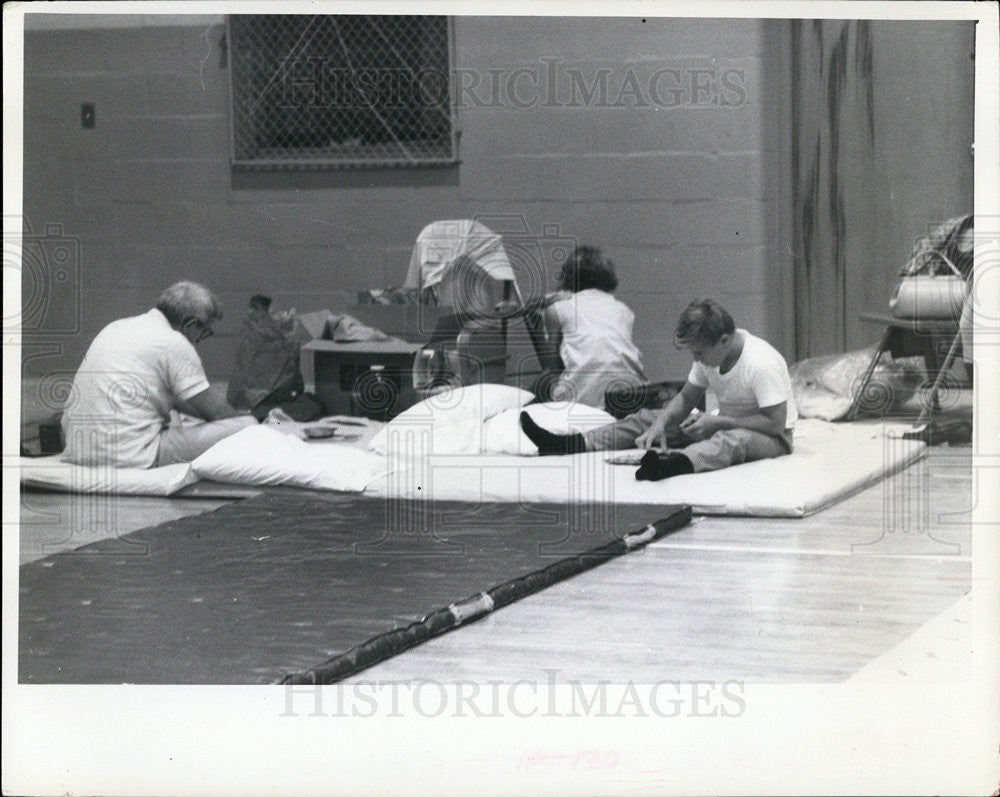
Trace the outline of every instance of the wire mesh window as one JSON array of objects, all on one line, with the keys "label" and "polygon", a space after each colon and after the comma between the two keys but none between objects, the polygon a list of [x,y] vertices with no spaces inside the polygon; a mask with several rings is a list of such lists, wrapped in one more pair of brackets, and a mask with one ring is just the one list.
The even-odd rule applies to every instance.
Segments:
[{"label": "wire mesh window", "polygon": [[279,15],[233,15],[228,18],[231,87],[232,161],[235,166],[262,168],[321,168],[454,163],[457,157],[450,82],[451,38],[448,16]]}]

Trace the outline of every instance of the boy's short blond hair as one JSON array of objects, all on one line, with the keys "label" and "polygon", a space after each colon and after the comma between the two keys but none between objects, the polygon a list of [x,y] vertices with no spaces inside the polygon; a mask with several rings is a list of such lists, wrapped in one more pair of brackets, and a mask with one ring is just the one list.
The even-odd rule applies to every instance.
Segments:
[{"label": "boy's short blond hair", "polygon": [[684,348],[696,343],[712,346],[718,343],[722,336],[726,334],[732,335],[735,331],[735,323],[732,317],[721,305],[709,298],[693,300],[681,315],[673,337],[674,346]]}]

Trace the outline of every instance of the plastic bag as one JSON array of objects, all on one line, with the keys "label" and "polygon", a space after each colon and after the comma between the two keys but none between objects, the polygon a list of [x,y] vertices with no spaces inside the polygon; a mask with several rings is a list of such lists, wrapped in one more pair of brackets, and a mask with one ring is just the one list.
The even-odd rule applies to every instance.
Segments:
[{"label": "plastic bag", "polygon": [[[847,414],[875,351],[873,347],[846,353],[806,359],[790,367],[789,372],[799,417],[838,420]],[[897,411],[910,400],[925,377],[922,359],[918,357],[902,358],[895,360],[884,354],[872,375],[861,401],[861,410],[869,412],[886,412]]]},{"label": "plastic bag", "polygon": [[257,295],[252,297],[241,329],[235,366],[228,385],[227,398],[231,405],[240,409],[252,409],[265,402],[272,405],[294,400],[305,389],[299,363],[299,348],[309,336],[297,321],[293,310],[275,313],[270,310],[271,301],[269,297]]}]

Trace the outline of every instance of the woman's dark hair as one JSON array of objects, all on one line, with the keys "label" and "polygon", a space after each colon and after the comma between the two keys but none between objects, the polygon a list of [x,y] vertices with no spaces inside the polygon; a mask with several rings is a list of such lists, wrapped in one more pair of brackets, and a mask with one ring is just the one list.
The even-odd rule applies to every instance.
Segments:
[{"label": "woman's dark hair", "polygon": [[597,289],[611,294],[618,285],[614,262],[603,256],[599,248],[592,246],[577,246],[567,258],[559,274],[559,280],[562,288],[575,293],[589,289]]},{"label": "woman's dark hair", "polygon": [[735,333],[735,323],[730,314],[714,300],[705,298],[693,300],[682,313],[675,331],[673,341],[678,348],[684,348],[695,342],[714,347],[725,333],[731,335]]}]

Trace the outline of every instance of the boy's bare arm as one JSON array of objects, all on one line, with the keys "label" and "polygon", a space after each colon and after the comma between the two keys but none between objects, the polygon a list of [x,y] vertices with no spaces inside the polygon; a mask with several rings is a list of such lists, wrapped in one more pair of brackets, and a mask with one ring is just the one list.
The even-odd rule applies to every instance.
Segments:
[{"label": "boy's bare arm", "polygon": [[666,448],[666,430],[679,424],[689,415],[691,411],[701,400],[706,390],[687,381],[679,394],[673,397],[647,431],[636,439],[636,447],[641,448],[650,448],[655,447]]},{"label": "boy's bare arm", "polygon": [[787,402],[781,402],[780,404],[760,408],[758,413],[741,417],[701,415],[685,420],[681,425],[681,430],[690,437],[697,440],[706,439],[719,430],[742,428],[773,436],[781,435],[784,431],[787,418]]},{"label": "boy's bare arm", "polygon": [[545,343],[537,353],[541,365],[544,370],[552,372],[561,372],[565,369],[559,353],[562,340],[562,332],[558,316],[552,311],[550,307],[546,307],[543,313],[545,332]]}]

